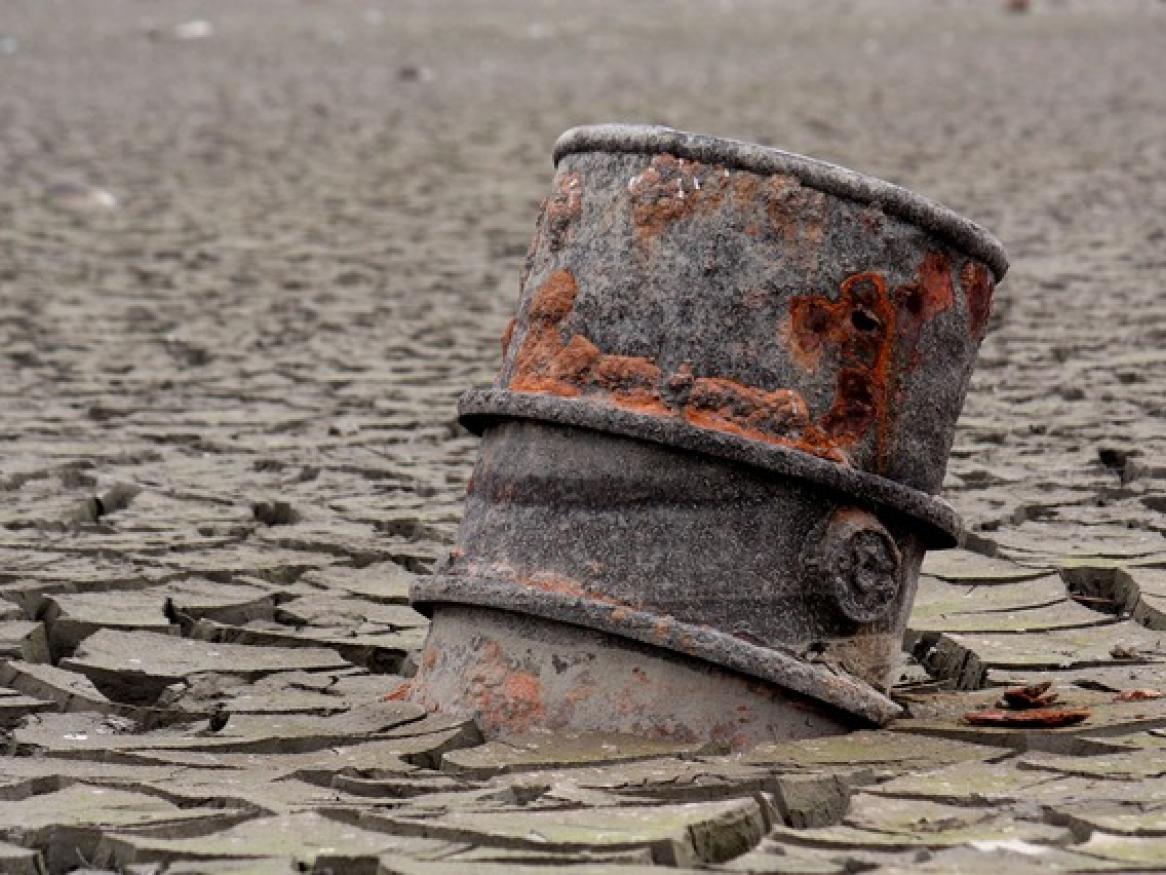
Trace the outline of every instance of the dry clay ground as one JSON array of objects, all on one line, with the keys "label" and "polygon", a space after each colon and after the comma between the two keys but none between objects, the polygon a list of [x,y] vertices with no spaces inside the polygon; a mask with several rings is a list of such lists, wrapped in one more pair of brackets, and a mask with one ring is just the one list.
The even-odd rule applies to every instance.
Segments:
[{"label": "dry clay ground", "polygon": [[[6,0],[0,15],[0,745],[0,871],[251,872],[521,873],[633,873],[664,866],[758,872],[1163,871],[1166,867],[1166,699],[1115,702],[1118,692],[1166,685],[1166,4],[1149,0],[1036,0],[1026,15],[985,2],[500,2]],[[897,692],[913,714],[886,731],[815,743],[775,744],[742,756],[648,741],[561,737],[482,745],[473,727],[379,698],[407,674],[425,622],[406,605],[409,579],[427,573],[451,541],[476,444],[453,420],[458,391],[491,378],[555,135],[573,123],[643,120],[774,143],[881,175],[946,202],[996,231],[1014,257],[959,430],[945,491],[970,523],[969,550],[931,556],[908,642],[918,657]],[[1064,703],[1092,709],[1087,722],[1063,730],[974,730],[959,718],[1016,679],[1051,679]]]}]

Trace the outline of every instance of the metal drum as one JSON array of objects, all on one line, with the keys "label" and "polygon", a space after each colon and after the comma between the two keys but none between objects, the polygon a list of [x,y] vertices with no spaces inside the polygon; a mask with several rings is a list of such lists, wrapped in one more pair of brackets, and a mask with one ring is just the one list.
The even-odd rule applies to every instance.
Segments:
[{"label": "metal drum", "polygon": [[955,545],[961,529],[953,509],[937,497],[957,420],[1006,257],[999,242],[969,220],[900,188],[829,164],[763,147],[656,127],[607,125],[570,130],[556,143],[554,192],[544,203],[524,271],[518,313],[503,338],[504,360],[493,388],[469,391],[460,402],[461,421],[484,437],[456,546],[439,573],[414,585],[412,600],[434,620],[410,697],[430,707],[476,717],[489,737],[541,728],[624,732],[744,746],[764,739],[805,737],[887,722],[899,710],[885,694],[898,669],[900,646],[925,549]]}]

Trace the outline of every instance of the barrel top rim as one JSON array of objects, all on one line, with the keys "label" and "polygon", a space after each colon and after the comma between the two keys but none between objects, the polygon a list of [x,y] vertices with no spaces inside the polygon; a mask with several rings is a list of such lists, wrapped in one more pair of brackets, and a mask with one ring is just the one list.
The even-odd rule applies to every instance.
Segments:
[{"label": "barrel top rim", "polygon": [[563,133],[554,144],[553,159],[555,166],[567,155],[591,152],[666,154],[766,175],[780,173],[793,176],[809,187],[861,203],[876,205],[888,214],[904,220],[948,241],[986,264],[1000,282],[1009,268],[1008,256],[1001,242],[987,230],[948,207],[895,184],[821,160],[749,142],[682,131],[658,125],[613,123],[573,127]]}]

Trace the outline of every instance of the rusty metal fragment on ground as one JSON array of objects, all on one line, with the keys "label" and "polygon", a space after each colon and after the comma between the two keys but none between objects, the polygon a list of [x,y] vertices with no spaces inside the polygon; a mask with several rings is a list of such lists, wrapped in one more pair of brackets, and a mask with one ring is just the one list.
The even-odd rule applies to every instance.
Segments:
[{"label": "rusty metal fragment on ground", "polygon": [[1160,691],[1152,689],[1133,689],[1119,692],[1114,697],[1114,702],[1134,702],[1151,700],[1161,698],[1164,694]]},{"label": "rusty metal fragment on ground", "polygon": [[557,173],[523,270],[518,313],[503,336],[503,364],[494,385],[462,396],[460,419],[484,438],[455,549],[437,575],[414,584],[411,599],[434,620],[409,697],[429,707],[474,716],[489,736],[563,728],[725,741],[739,747],[765,739],[821,735],[889,721],[900,709],[884,694],[898,669],[900,645],[925,549],[955,545],[961,526],[950,506],[936,497],[977,350],[987,326],[993,289],[1008,267],[998,241],[957,214],[895,186],[818,161],[758,146],[653,127],[611,125],[573,129],[555,145]]},{"label": "rusty metal fragment on ground", "polygon": [[964,714],[964,719],[968,724],[986,726],[1000,726],[1024,728],[1053,728],[1078,724],[1088,719],[1092,713],[1086,708],[1035,708],[1037,709],[1017,710],[989,709]]}]

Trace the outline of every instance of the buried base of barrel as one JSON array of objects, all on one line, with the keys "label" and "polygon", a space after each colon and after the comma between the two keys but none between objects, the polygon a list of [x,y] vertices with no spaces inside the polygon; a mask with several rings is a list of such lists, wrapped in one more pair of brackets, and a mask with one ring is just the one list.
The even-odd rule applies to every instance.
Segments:
[{"label": "buried base of barrel", "polygon": [[828,705],[771,684],[693,658],[593,630],[511,612],[473,606],[434,605],[432,627],[409,698],[432,710],[475,719],[486,738],[504,738],[538,730],[634,734],[642,737],[720,744],[739,750],[766,741],[804,739],[845,733],[866,724]]}]

